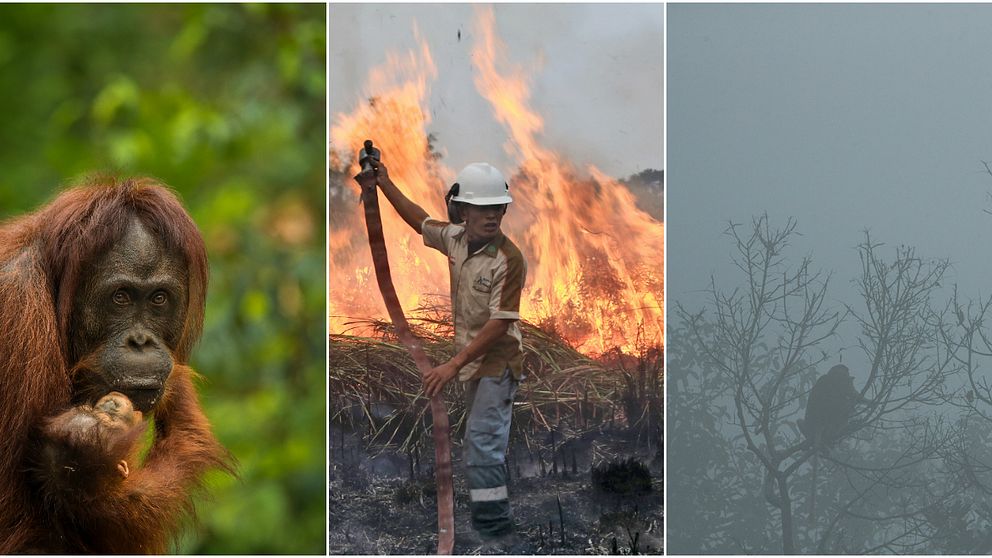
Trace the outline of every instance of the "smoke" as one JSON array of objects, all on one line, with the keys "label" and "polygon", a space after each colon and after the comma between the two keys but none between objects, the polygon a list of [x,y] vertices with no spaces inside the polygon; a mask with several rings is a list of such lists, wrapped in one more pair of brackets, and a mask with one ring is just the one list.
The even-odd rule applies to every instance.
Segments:
[{"label": "smoke", "polygon": [[[543,141],[581,167],[591,163],[614,177],[624,177],[647,168],[663,168],[663,11],[661,5],[505,5],[494,5],[497,31],[508,47],[508,56],[532,76],[532,106],[547,118]],[[358,104],[368,68],[384,63],[387,52],[403,52],[416,48],[417,33],[428,42],[439,76],[431,84],[430,103],[431,130],[437,137],[437,144],[448,166],[456,168],[473,161],[486,160],[511,172],[518,166],[502,149],[507,133],[493,118],[491,108],[475,89],[471,50],[475,42],[474,27],[476,8],[469,5],[416,5],[352,4],[331,6],[329,34],[330,62],[329,96],[331,117],[352,110]]]}]

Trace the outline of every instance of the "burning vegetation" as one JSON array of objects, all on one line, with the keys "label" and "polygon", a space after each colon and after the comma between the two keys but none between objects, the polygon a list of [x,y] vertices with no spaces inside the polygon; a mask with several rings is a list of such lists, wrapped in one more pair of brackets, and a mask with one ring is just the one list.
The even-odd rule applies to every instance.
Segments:
[{"label": "burning vegetation", "polygon": [[[480,41],[472,53],[478,72],[475,86],[510,134],[504,147],[520,166],[510,176],[510,191],[515,200],[503,223],[504,232],[523,250],[529,266],[520,314],[526,319],[554,330],[586,354],[602,354],[615,347],[632,353],[638,344],[663,345],[663,262],[664,228],[660,217],[645,213],[628,187],[591,165],[581,170],[538,141],[544,119],[529,107],[529,78],[518,69],[500,73],[503,45],[496,36],[492,12],[482,10],[478,24]],[[418,51],[389,56],[385,67],[371,69],[365,91],[368,101],[349,114],[335,114],[331,134],[331,166],[347,178],[359,171],[353,152],[367,138],[369,129],[381,131],[374,139],[396,183],[431,215],[446,215],[442,195],[456,174],[441,161],[430,133],[429,84],[438,74],[426,41],[421,41]],[[379,319],[387,316],[379,298],[354,294],[375,292],[371,262],[357,201],[359,187],[346,179],[332,186],[329,272],[333,282],[329,303],[329,331],[340,334],[353,317]],[[383,211],[384,234],[390,243],[390,265],[403,308],[418,308],[428,296],[447,292],[447,263],[424,244],[392,210]]]},{"label": "burning vegetation", "polygon": [[[519,548],[489,550],[493,553],[661,553],[663,325],[663,228],[660,202],[645,209],[639,200],[661,195],[661,171],[645,171],[622,182],[590,165],[581,169],[538,141],[544,119],[529,107],[529,78],[519,69],[507,67],[491,10],[481,9],[474,36],[479,38],[471,57],[478,72],[474,85],[508,133],[505,149],[520,165],[508,176],[513,202],[502,229],[520,248],[529,264],[521,308],[526,377],[516,394],[509,457],[511,501],[522,541]],[[438,152],[427,103],[437,70],[425,40],[414,51],[389,55],[385,66],[369,71],[364,102],[350,113],[333,115],[330,158],[329,300],[331,445],[331,553],[433,553],[435,530],[430,414],[416,365],[395,335],[378,292],[358,200],[360,191],[350,178],[359,170],[354,153],[373,129],[379,131],[374,140],[397,185],[432,216],[446,216],[443,195],[455,176]],[[453,356],[447,261],[424,244],[391,208],[382,212],[383,231],[389,246],[390,267],[400,301],[432,362],[441,363]],[[465,416],[460,382],[452,382],[445,391],[455,449],[456,553],[480,552],[467,521],[468,503],[459,469]],[[649,471],[648,489],[625,499],[604,499],[589,482],[592,467],[620,460],[639,473]]]}]

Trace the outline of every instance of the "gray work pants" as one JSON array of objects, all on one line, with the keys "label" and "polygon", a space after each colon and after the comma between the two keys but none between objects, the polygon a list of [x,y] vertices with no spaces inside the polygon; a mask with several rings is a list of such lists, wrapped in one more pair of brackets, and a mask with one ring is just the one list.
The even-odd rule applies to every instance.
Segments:
[{"label": "gray work pants", "polygon": [[483,536],[498,536],[512,530],[512,523],[507,489],[508,473],[506,460],[512,412],[512,404],[518,383],[507,368],[501,377],[484,377],[466,382],[466,399],[467,419],[464,443],[464,459],[467,466],[467,479],[470,492],[470,505],[473,528]]}]

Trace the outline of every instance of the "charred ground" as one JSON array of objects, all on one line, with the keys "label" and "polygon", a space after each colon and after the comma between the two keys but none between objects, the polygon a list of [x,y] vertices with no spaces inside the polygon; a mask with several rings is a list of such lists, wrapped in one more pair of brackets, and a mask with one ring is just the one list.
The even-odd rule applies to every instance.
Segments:
[{"label": "charred ground", "polygon": [[[657,554],[662,552],[663,517],[662,386],[663,350],[646,346],[636,357],[614,352],[590,360],[553,334],[524,323],[526,380],[521,384],[515,403],[508,464],[511,478],[510,490],[517,535],[512,542],[486,545],[471,529],[461,454],[464,414],[461,386],[452,384],[444,391],[452,426],[456,527],[455,554]],[[415,365],[393,336],[390,325],[379,322],[355,322],[366,336],[333,335],[330,339],[330,553],[335,554],[433,554],[438,537],[430,421]],[[417,330],[431,358],[438,362],[451,355],[450,335],[443,329],[447,320],[434,309],[420,309]]]}]

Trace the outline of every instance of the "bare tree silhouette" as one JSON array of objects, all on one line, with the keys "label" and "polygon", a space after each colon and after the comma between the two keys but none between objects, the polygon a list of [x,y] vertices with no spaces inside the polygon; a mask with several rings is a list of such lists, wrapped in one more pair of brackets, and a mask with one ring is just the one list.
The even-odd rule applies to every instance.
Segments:
[{"label": "bare tree silhouette", "polygon": [[[731,223],[726,232],[735,246],[736,287],[726,292],[711,277],[705,309],[693,312],[677,304],[675,313],[708,369],[721,373],[739,445],[755,457],[764,473],[759,489],[777,516],[783,553],[811,552],[826,553],[909,552],[932,548],[936,529],[923,529],[927,511],[951,502],[949,493],[927,476],[960,438],[960,427],[947,424],[935,410],[944,400],[948,378],[960,370],[960,358],[946,349],[950,303],[935,311],[933,303],[949,262],[921,259],[912,248],[898,247],[891,252],[866,233],[858,249],[861,267],[855,283],[859,304],[831,304],[827,297],[830,274],[813,268],[809,255],[790,266],[786,253],[797,234],[792,218],[781,229],[772,226],[767,215],[760,215],[747,226]],[[854,370],[860,401],[829,448],[818,448],[796,428],[814,381],[833,363],[839,348],[838,328],[849,319],[860,330],[853,350],[868,364],[867,370]],[[796,518],[799,502],[807,503],[805,529]],[[828,469],[825,476],[813,474],[820,459]],[[812,505],[818,496],[825,502],[820,511]],[[893,494],[914,494],[913,498],[899,499]],[[870,524],[870,532],[854,532]],[[670,383],[677,389],[678,377]]]}]

